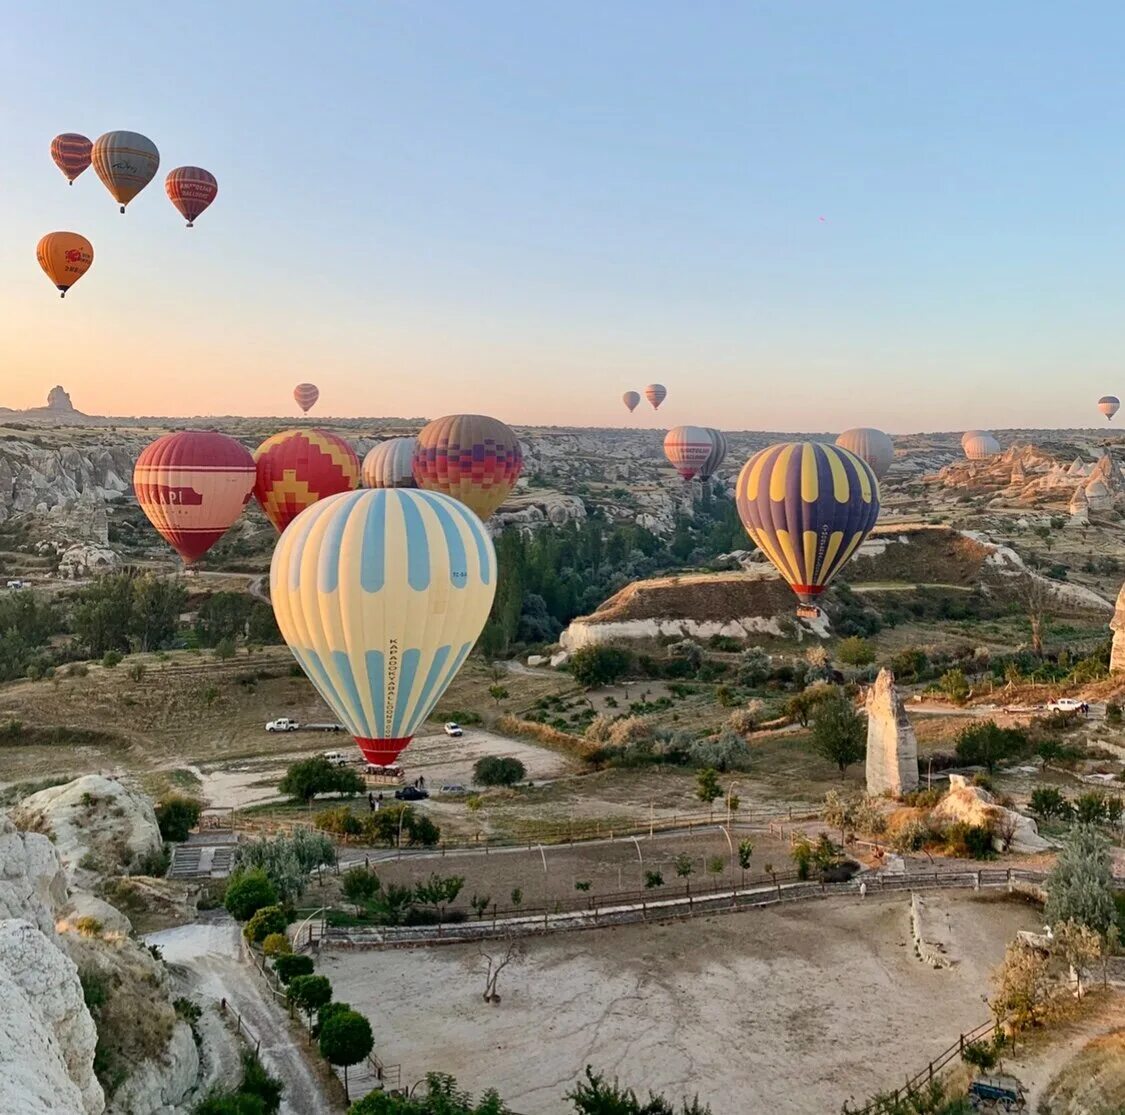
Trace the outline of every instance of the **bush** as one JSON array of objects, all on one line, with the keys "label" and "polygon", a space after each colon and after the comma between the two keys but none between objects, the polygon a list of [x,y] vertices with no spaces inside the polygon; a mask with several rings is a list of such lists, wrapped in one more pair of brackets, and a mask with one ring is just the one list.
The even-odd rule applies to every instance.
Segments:
[{"label": "bush", "polygon": [[1029,746],[1028,738],[1023,731],[1013,728],[1001,728],[992,720],[974,722],[962,730],[957,739],[956,754],[964,765],[984,765],[991,775],[999,763],[1025,754]]},{"label": "bush", "polygon": [[693,766],[711,768],[723,773],[731,771],[748,769],[750,762],[750,750],[742,736],[726,728],[718,737],[713,739],[703,738],[692,742],[688,749],[688,757]]},{"label": "bush", "polygon": [[283,934],[288,924],[289,920],[283,908],[277,905],[271,905],[258,908],[247,922],[244,928],[244,934],[251,943],[257,944],[263,942],[266,937],[277,934]]},{"label": "bush", "polygon": [[363,833],[363,823],[361,819],[349,805],[331,807],[318,811],[314,816],[313,822],[317,829],[339,836],[355,836]]},{"label": "bush", "polygon": [[278,785],[279,792],[308,805],[318,794],[327,793],[360,794],[366,789],[364,781],[355,771],[329,763],[322,755],[292,764]]},{"label": "bush", "polygon": [[476,762],[473,769],[473,776],[476,783],[486,786],[512,786],[524,780],[526,776],[526,769],[523,763],[514,757],[498,756],[484,756]]},{"label": "bush", "polygon": [[379,892],[381,885],[378,876],[372,871],[362,866],[357,865],[344,872],[341,880],[343,892],[350,902],[358,906],[372,899]]},{"label": "bush", "polygon": [[567,665],[577,682],[587,688],[594,688],[614,683],[626,674],[632,663],[632,655],[627,651],[617,647],[607,646],[588,646],[579,649],[571,656]]},{"label": "bush", "polygon": [[874,662],[876,657],[874,647],[865,639],[858,636],[852,636],[843,640],[838,646],[836,652],[836,656],[843,664],[859,667],[868,665]]},{"label": "bush", "polygon": [[123,659],[122,654],[115,650],[107,650],[101,658],[101,665],[106,668],[115,668]]},{"label": "bush", "polygon": [[290,953],[278,955],[273,958],[273,968],[279,979],[283,984],[287,984],[293,979],[300,976],[311,975],[314,971],[314,963],[312,957],[302,954]]},{"label": "bush", "polygon": [[1115,701],[1110,701],[1106,703],[1105,714],[1105,718],[1108,724],[1113,725],[1121,725],[1123,717],[1121,705]]},{"label": "bush", "polygon": [[130,679],[135,682],[140,682],[145,675],[146,671],[145,663],[140,662],[135,662],[130,664],[127,670],[127,674]]},{"label": "bush", "polygon": [[276,906],[278,898],[276,890],[263,869],[257,868],[236,872],[231,878],[226,890],[224,906],[237,921],[247,921],[262,907]]},{"label": "bush", "polygon": [[980,825],[971,825],[965,822],[955,822],[945,833],[945,838],[952,855],[964,858],[981,859],[991,859],[994,855],[992,831],[987,827]]},{"label": "bush", "polygon": [[953,668],[944,673],[939,682],[939,687],[948,699],[955,704],[963,704],[969,695],[970,689],[963,671],[959,668]]},{"label": "bush", "polygon": [[1031,812],[1044,819],[1053,817],[1066,818],[1071,814],[1071,807],[1061,792],[1056,787],[1038,786],[1032,790],[1029,802]]},{"label": "bush", "polygon": [[292,953],[292,948],[289,940],[285,932],[274,932],[267,935],[262,942],[262,953],[267,957],[273,958]]},{"label": "bush", "polygon": [[197,824],[203,808],[202,803],[196,799],[181,795],[170,795],[162,800],[155,808],[156,817],[163,840],[170,842],[181,842],[187,840],[190,831]]}]

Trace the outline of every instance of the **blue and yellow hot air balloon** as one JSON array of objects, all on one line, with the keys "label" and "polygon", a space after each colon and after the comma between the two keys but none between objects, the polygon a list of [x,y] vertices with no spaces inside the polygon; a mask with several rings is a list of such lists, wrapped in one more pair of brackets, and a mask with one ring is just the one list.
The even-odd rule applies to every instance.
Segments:
[{"label": "blue and yellow hot air balloon", "polygon": [[806,441],[777,444],[757,452],[744,466],[737,480],[736,497],[739,516],[750,537],[775,566],[804,605],[812,606],[835,574],[845,565],[877,521],[880,509],[878,483],[870,466],[852,452],[835,445]]},{"label": "blue and yellow hot air balloon", "polygon": [[271,599],[281,634],[314,686],[352,734],[367,762],[387,766],[408,745],[468,656],[488,617],[495,591],[497,567],[493,545],[481,520],[460,502],[443,494],[410,489],[366,489],[337,494],[314,503],[294,519],[277,542],[271,566]]}]

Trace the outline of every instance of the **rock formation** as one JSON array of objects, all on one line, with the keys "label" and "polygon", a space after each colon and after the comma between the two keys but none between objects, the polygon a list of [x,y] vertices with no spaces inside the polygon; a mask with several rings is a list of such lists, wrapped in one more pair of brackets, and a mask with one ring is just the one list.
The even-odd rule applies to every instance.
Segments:
[{"label": "rock formation", "polygon": [[1089,504],[1084,487],[1079,486],[1076,490],[1069,504],[1070,525],[1075,526],[1089,525]]},{"label": "rock formation", "polygon": [[47,407],[52,410],[70,412],[75,411],[68,393],[61,385],[56,385],[49,392],[47,398]]},{"label": "rock formation", "polygon": [[994,847],[999,851],[1004,850],[1003,832],[1010,830],[1011,838],[1008,850],[1017,853],[1037,853],[1049,848],[1050,844],[1039,835],[1035,820],[999,805],[988,791],[972,784],[963,775],[951,774],[949,791],[931,813],[931,820],[939,826],[960,822],[989,828],[993,834]]},{"label": "rock formation", "polygon": [[67,902],[67,881],[57,852],[46,835],[18,831],[8,819],[0,814],[0,918],[22,918],[46,933],[53,932],[57,912]]},{"label": "rock formation", "polygon": [[1114,614],[1109,625],[1113,633],[1110,663],[1110,673],[1125,671],[1125,584],[1123,584],[1116,601]]},{"label": "rock formation", "polygon": [[919,782],[917,742],[914,730],[895,687],[893,673],[884,667],[868,691],[865,704],[868,722],[866,760],[866,781],[868,793],[877,795],[887,793],[897,796],[917,789]]}]

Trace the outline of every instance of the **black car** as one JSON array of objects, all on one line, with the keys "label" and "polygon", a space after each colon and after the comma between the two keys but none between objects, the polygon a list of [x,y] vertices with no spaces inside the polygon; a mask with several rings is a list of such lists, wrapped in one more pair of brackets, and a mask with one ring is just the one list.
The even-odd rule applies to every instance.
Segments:
[{"label": "black car", "polygon": [[428,791],[414,786],[408,786],[396,790],[394,794],[396,799],[404,801],[418,801],[426,799],[429,797]]}]

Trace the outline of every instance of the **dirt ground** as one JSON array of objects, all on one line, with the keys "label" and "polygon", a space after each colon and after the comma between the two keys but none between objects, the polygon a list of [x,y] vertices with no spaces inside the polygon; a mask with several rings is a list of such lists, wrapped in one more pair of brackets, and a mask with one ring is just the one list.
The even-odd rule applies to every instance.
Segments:
[{"label": "dirt ground", "polygon": [[[933,894],[929,908],[947,918],[957,964],[938,972],[916,958],[909,933],[908,897],[831,900],[694,921],[599,930],[521,943],[522,956],[500,976],[501,1005],[483,1004],[482,956],[475,945],[382,952],[325,950],[320,967],[345,999],[372,1018],[381,1059],[402,1065],[404,1083],[432,1071],[449,1072],[474,1093],[491,1086],[524,1115],[558,1115],[562,1097],[588,1064],[643,1091],[650,1087],[674,1097],[697,1094],[719,1115],[817,1115],[837,1111],[845,1099],[866,1097],[920,1069],[956,1037],[986,1019],[987,976],[1016,930],[1036,926],[1034,910],[996,898]],[[494,954],[504,950],[496,941],[485,948]]]}]

